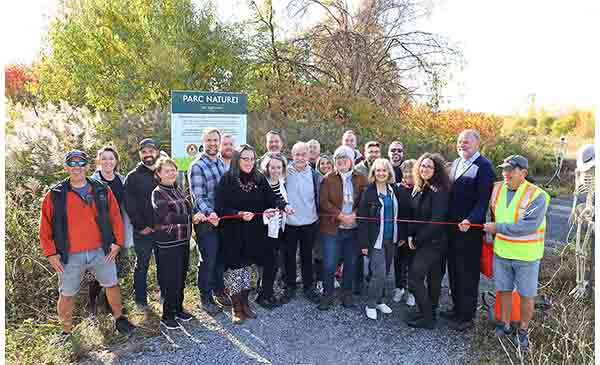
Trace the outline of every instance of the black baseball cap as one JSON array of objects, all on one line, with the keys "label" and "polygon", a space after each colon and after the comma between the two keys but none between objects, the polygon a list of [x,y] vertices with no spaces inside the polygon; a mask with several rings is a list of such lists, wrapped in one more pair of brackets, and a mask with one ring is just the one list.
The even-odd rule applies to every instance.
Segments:
[{"label": "black baseball cap", "polygon": [[67,162],[73,158],[78,157],[82,160],[86,161],[87,163],[89,160],[87,154],[81,150],[73,149],[65,154],[64,159],[65,164]]},{"label": "black baseball cap", "polygon": [[144,147],[151,147],[157,150],[159,149],[158,146],[158,144],[154,139],[150,138],[144,138],[146,139],[142,139],[139,143],[139,148],[140,152]]},{"label": "black baseball cap", "polygon": [[502,164],[498,165],[499,168],[515,168],[528,169],[528,160],[524,157],[520,155],[512,155],[506,158],[505,158]]}]

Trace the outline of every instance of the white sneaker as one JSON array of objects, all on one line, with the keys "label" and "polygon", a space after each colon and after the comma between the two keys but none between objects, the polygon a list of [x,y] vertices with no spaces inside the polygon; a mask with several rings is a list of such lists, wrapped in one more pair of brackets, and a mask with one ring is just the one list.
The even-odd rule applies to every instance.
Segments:
[{"label": "white sneaker", "polygon": [[376,320],[377,318],[377,312],[375,308],[369,308],[368,306],[366,307],[365,308],[366,314],[369,319]]},{"label": "white sneaker", "polygon": [[394,290],[394,294],[392,300],[396,303],[397,303],[401,302],[403,295],[404,297],[405,290],[400,288],[395,288]]},{"label": "white sneaker", "polygon": [[392,313],[392,309],[384,303],[383,303],[376,305],[376,309],[385,314],[390,314]]},{"label": "white sneaker", "polygon": [[336,279],[338,278],[334,278],[334,288],[340,288],[340,285],[338,280]]},{"label": "white sneaker", "polygon": [[416,302],[415,303],[415,298],[413,294],[409,294],[409,295],[406,301],[406,304],[411,307],[414,306],[415,306]]},{"label": "white sneaker", "polygon": [[323,287],[323,283],[322,281],[318,281],[316,285],[316,289],[320,292],[319,293],[323,294],[324,289]]}]

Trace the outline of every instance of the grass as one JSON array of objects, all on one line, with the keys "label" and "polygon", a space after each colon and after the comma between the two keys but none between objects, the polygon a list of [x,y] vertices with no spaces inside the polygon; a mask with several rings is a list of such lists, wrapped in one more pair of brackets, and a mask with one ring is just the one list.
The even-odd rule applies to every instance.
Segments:
[{"label": "grass", "polygon": [[[74,317],[76,325],[71,340],[62,345],[55,345],[61,330],[56,312],[45,322],[27,320],[19,324],[7,323],[6,332],[6,356],[7,363],[16,364],[69,364],[96,357],[96,354],[103,353],[103,361],[107,357],[116,356],[110,352],[118,345],[128,344],[122,351],[144,351],[143,340],[161,335],[159,324],[162,308],[159,302],[159,292],[156,285],[156,266],[152,263],[148,274],[149,302],[152,310],[147,313],[136,310],[133,292],[133,274],[132,270],[120,280],[124,306],[129,312],[128,316],[130,320],[137,328],[133,335],[129,337],[119,334],[115,329],[111,315],[103,313],[91,318],[87,313],[85,308],[87,303],[87,288],[82,287],[77,297]],[[198,295],[196,285],[197,261],[197,254],[192,253],[186,286],[184,307],[192,313],[197,311],[197,305]]]},{"label": "grass", "polygon": [[576,299],[568,293],[575,285],[575,254],[572,246],[567,246],[563,251],[548,249],[542,261],[540,272],[538,298],[545,298],[545,301],[552,304],[548,308],[536,305],[536,309],[533,320],[530,324],[530,350],[528,354],[520,353],[511,341],[506,339],[500,340],[494,337],[492,323],[479,319],[473,332],[471,347],[472,355],[470,364],[594,364],[594,303],[593,296],[583,299]]}]

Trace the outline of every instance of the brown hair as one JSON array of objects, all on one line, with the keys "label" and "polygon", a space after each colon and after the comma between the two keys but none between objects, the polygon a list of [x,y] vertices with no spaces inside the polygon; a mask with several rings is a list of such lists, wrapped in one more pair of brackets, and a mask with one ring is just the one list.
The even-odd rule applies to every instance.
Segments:
[{"label": "brown hair", "polygon": [[119,164],[119,155],[115,147],[106,145],[108,146],[104,146],[97,151],[96,161],[96,165],[97,169],[99,169],[101,161],[101,155],[105,152],[112,152],[115,158],[116,162],[114,171],[116,171]]},{"label": "brown hair", "polygon": [[[414,165],[413,170],[414,187],[416,191],[423,191],[426,184],[437,190],[448,191],[450,187],[450,182],[445,167],[445,160],[441,155],[436,153],[434,154],[427,152],[420,156]],[[429,159],[433,161],[434,165],[434,169],[433,176],[426,182],[421,176],[419,170],[422,163],[425,159]]]}]

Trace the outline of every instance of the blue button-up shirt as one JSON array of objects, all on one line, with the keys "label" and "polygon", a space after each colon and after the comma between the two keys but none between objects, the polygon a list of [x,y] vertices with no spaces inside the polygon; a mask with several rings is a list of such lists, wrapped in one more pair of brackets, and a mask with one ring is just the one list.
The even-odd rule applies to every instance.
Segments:
[{"label": "blue button-up shirt", "polygon": [[221,159],[212,160],[203,152],[190,166],[188,178],[190,185],[190,191],[194,199],[195,204],[194,207],[196,212],[198,211],[207,216],[214,212],[215,200],[215,189],[221,178],[226,171],[226,167]]}]

